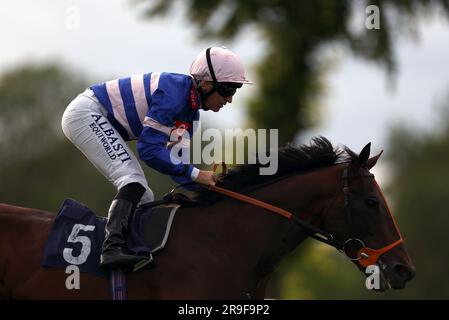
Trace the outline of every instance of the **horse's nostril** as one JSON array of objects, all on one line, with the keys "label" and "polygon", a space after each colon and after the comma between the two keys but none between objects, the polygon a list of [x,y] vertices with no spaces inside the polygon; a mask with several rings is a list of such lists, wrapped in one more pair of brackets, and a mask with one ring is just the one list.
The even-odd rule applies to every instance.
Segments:
[{"label": "horse's nostril", "polygon": [[414,277],[416,273],[415,267],[402,264],[396,264],[393,269],[396,276],[399,278],[404,281],[408,281],[414,278]]}]

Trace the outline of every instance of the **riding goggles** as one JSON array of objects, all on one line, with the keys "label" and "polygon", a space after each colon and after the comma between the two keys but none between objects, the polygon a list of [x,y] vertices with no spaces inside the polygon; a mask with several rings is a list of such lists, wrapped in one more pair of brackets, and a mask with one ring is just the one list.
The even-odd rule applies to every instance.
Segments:
[{"label": "riding goggles", "polygon": [[238,83],[225,83],[215,82],[214,85],[215,90],[218,94],[224,98],[231,97],[235,94],[238,88],[242,87],[242,84]]}]

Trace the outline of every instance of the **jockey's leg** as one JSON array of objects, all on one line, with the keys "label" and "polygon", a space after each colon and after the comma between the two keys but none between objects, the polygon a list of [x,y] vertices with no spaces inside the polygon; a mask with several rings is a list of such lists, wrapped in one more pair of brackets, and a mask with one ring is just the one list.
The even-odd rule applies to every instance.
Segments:
[{"label": "jockey's leg", "polygon": [[101,267],[110,268],[120,265],[132,265],[148,257],[144,256],[139,256],[128,254],[125,249],[126,242],[124,234],[128,231],[129,220],[137,205],[145,191],[145,188],[138,183],[132,183],[125,186],[119,190],[111,205],[108,215],[108,220],[105,231],[105,240],[103,244],[101,256]]},{"label": "jockey's leg", "polygon": [[[144,173],[136,157],[124,140],[107,118],[107,111],[97,100],[91,91],[86,91],[71,102],[64,113],[62,120],[62,127],[65,135],[89,160],[119,191],[109,210],[109,217],[112,218],[110,234],[116,234],[115,230],[120,226],[127,228],[126,224],[132,211],[139,201],[143,204],[154,200],[153,194],[147,183]],[[139,196],[135,198],[128,198],[130,188]],[[111,236],[112,243],[122,243],[112,240],[122,238]],[[108,248],[115,247],[108,242]],[[128,256],[125,260],[132,260]],[[120,252],[117,256],[123,256]],[[130,185],[139,187],[128,187]]]}]

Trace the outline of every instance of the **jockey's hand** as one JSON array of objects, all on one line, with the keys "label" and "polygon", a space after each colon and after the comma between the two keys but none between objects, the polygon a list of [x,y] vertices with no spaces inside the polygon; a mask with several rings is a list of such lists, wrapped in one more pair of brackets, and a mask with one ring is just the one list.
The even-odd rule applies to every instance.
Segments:
[{"label": "jockey's hand", "polygon": [[202,184],[206,185],[210,185],[215,186],[215,176],[213,171],[206,171],[200,170],[200,171],[196,180],[196,182]]}]

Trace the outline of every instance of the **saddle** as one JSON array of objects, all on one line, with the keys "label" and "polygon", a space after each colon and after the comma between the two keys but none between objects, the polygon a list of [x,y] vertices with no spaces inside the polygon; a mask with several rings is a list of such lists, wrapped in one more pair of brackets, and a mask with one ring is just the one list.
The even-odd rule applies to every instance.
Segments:
[{"label": "saddle", "polygon": [[[80,272],[86,272],[97,276],[108,277],[107,272],[100,267],[100,254],[104,238],[104,231],[107,219],[103,217],[99,217],[87,206],[73,199],[67,198],[63,203],[56,217],[45,246],[41,265],[45,267],[66,268],[74,265],[78,267]],[[131,253],[147,255],[162,250],[167,242],[175,215],[180,206],[195,206],[195,201],[180,193],[169,193],[161,200],[154,201],[137,208],[132,217],[129,224],[129,229],[126,235],[127,239],[127,248]]]}]

